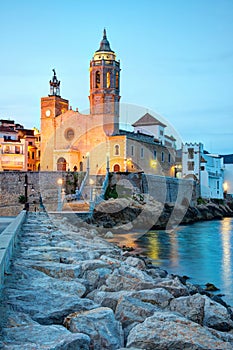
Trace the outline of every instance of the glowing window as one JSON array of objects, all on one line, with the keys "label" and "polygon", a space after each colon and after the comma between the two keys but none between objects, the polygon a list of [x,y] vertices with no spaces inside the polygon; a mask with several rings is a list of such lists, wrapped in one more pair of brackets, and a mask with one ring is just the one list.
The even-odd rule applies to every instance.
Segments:
[{"label": "glowing window", "polygon": [[96,73],[96,88],[99,88],[100,86],[100,73],[98,70]]},{"label": "glowing window", "polygon": [[110,88],[111,84],[111,75],[109,70],[107,73],[107,88]]},{"label": "glowing window", "polygon": [[116,72],[116,89],[119,89],[119,74],[120,73]]}]

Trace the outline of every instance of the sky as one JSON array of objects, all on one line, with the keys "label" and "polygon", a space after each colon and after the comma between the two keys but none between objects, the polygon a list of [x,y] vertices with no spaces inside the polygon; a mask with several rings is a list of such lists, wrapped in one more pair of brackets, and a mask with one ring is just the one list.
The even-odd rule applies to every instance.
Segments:
[{"label": "sky", "polygon": [[40,98],[49,94],[49,82],[54,67],[61,82],[61,96],[69,100],[73,110],[78,107],[80,112],[89,108],[89,63],[102,38],[103,27],[107,29],[107,36],[111,46],[121,63],[121,102],[123,106],[134,106],[121,116],[123,123],[133,123],[140,116],[133,112],[137,106],[139,111],[143,110],[160,114],[169,126],[179,135],[182,142],[202,142],[209,153],[226,154],[233,153],[233,0],[120,0],[116,1],[96,0],[36,0],[10,0],[1,2],[0,11],[0,25],[1,41],[0,60],[0,119],[12,119],[28,128],[35,127],[40,128]]}]

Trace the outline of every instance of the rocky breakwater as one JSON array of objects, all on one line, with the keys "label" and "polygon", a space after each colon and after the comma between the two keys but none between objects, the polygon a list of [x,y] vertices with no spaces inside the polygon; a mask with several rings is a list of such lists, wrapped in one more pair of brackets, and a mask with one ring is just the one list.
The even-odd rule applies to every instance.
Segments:
[{"label": "rocky breakwater", "polygon": [[174,203],[163,203],[156,201],[152,196],[143,201],[139,201],[132,198],[124,198],[110,199],[99,204],[95,209],[92,219],[88,221],[88,222],[100,227],[113,229],[113,231],[117,231],[118,229],[127,231],[132,230],[139,230],[144,229],[146,231],[150,229],[156,229],[161,230],[166,229],[170,229],[180,224],[190,224],[199,221],[218,219],[222,219],[224,217],[233,217],[233,207],[232,203],[222,202],[222,204],[211,202],[194,206],[185,205]]},{"label": "rocky breakwater", "polygon": [[186,349],[192,350],[203,349],[233,349],[233,324],[231,307],[224,304],[220,298],[218,303],[203,291],[179,277],[151,265],[146,258],[133,256],[108,242],[92,227],[77,221],[73,226],[67,218],[50,221],[45,213],[29,214],[21,232],[19,246],[12,265],[10,274],[6,276],[5,286],[2,291],[0,315],[1,333],[0,348],[8,350],[16,349],[91,350],[155,349],[159,350]]}]

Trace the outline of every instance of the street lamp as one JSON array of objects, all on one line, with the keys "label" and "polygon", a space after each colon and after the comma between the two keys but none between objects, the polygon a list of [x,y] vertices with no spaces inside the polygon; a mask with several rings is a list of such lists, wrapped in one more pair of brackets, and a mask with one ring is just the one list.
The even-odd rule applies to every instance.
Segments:
[{"label": "street lamp", "polygon": [[29,211],[28,195],[28,185],[29,185],[33,186],[31,187],[31,191],[34,192],[34,189],[33,184],[29,183],[28,182],[28,176],[26,173],[25,176],[24,186],[25,192],[25,203],[24,210]]},{"label": "street lamp", "polygon": [[58,198],[57,211],[62,211],[62,203],[61,192],[62,188],[63,180],[64,179],[60,178],[57,180],[58,188]]}]

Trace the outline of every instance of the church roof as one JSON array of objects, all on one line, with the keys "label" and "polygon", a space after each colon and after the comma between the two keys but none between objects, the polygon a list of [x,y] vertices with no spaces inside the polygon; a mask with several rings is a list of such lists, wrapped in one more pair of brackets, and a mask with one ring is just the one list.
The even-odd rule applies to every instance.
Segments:
[{"label": "church roof", "polygon": [[107,41],[106,29],[104,29],[103,34],[103,38],[100,43],[100,47],[99,50],[95,51],[98,52],[104,51],[113,52],[110,47],[110,44],[108,40]]},{"label": "church roof", "polygon": [[156,118],[151,115],[152,114],[147,113],[144,115],[133,124],[131,125],[134,127],[140,126],[159,125],[165,127],[167,126],[161,122]]},{"label": "church roof", "polygon": [[129,131],[123,130],[119,130],[119,135],[125,135],[127,138],[135,140],[139,142],[144,142],[144,143],[161,145],[161,143],[153,137],[153,136],[140,133],[137,133]]}]

